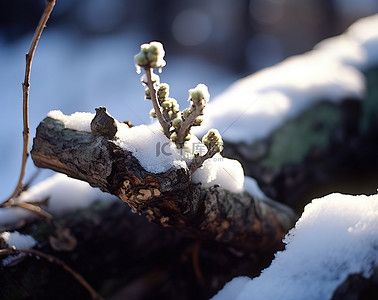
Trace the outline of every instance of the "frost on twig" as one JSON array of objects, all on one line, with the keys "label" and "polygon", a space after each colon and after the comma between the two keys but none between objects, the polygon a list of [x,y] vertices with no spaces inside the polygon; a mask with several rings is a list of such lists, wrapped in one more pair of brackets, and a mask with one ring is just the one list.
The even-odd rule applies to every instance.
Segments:
[{"label": "frost on twig", "polygon": [[[175,143],[178,148],[183,148],[185,142],[191,140],[190,130],[192,126],[200,126],[203,120],[201,117],[204,113],[204,108],[209,100],[210,96],[207,86],[203,84],[198,84],[197,87],[189,90],[189,97],[190,107],[185,109],[181,113],[177,101],[173,98],[169,97],[169,85],[166,83],[160,83],[160,79],[158,75],[153,72],[153,68],[163,68],[166,63],[164,59],[165,52],[161,43],[157,42],[142,45],[141,50],[135,57],[135,62],[138,69],[143,68],[145,72],[141,80],[146,87],[145,94],[145,98],[152,100],[153,108],[150,112],[150,116],[158,120],[166,137]],[[201,156],[197,153],[189,169],[193,172],[201,166],[205,160],[212,157],[217,153],[222,151],[222,139],[218,131],[211,129],[205,138],[206,142],[208,139],[210,147],[204,142],[208,150],[205,155]],[[209,141],[215,137],[217,142],[213,145],[214,141]]]}]

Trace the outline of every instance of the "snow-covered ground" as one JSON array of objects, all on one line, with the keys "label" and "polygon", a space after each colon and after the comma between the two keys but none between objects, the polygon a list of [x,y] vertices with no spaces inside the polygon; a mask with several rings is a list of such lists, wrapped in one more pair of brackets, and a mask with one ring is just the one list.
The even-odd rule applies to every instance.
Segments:
[{"label": "snow-covered ground", "polygon": [[320,199],[316,199],[306,206],[304,212],[295,226],[285,238],[286,250],[277,253],[271,265],[257,278],[238,277],[229,282],[212,300],[248,300],[252,299],[257,300],[284,299],[297,300],[307,299],[312,300],[323,300],[330,299],[337,286],[347,278],[349,274],[360,273],[366,277],[370,275],[374,267],[378,267],[378,195],[368,196],[354,196],[338,194],[331,194]]},{"label": "snow-covered ground", "polygon": [[[30,188],[20,196],[19,200],[25,202],[37,202],[42,201],[48,198],[48,206],[47,210],[54,215],[60,215],[68,211],[87,207],[97,201],[105,201],[110,202],[119,199],[106,193],[102,192],[97,188],[92,188],[88,183],[70,178],[63,174],[56,173],[52,176],[38,183]],[[36,216],[34,214],[24,209],[11,207],[12,208],[0,208],[0,225],[4,225],[13,224],[23,219],[32,218]]]}]

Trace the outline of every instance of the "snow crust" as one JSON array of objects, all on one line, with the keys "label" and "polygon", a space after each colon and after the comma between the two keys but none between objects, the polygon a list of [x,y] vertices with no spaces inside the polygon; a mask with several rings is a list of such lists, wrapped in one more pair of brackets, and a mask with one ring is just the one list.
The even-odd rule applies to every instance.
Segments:
[{"label": "snow crust", "polygon": [[[28,202],[40,201],[48,197],[48,211],[55,215],[59,215],[66,212],[86,207],[97,201],[113,201],[119,198],[102,192],[96,188],[92,188],[88,183],[74,179],[62,174],[58,173],[31,187],[20,195],[19,201]],[[0,209],[0,225],[12,224],[21,219],[34,217],[34,214],[24,209],[11,207],[12,208],[4,208]]]},{"label": "snow crust", "polygon": [[252,143],[256,140],[265,137],[286,120],[297,115],[316,101],[326,100],[336,102],[349,98],[361,99],[365,91],[365,81],[362,71],[378,63],[378,14],[362,19],[353,24],[344,34],[324,41],[315,46],[313,50],[301,55],[291,57],[276,65],[262,70],[237,81],[231,85],[228,89],[209,103],[203,125],[196,130],[196,134],[202,134],[210,128],[217,128],[225,140],[233,142],[243,142]]},{"label": "snow crust", "polygon": [[232,299],[239,300],[254,299],[258,300],[279,299],[288,299],[292,300],[299,299],[330,299],[335,289],[349,274],[360,273],[368,277],[374,266],[378,267],[378,195],[367,196],[363,195],[359,196],[344,195],[335,193],[313,201],[305,207],[304,212],[293,229],[289,232],[284,241],[287,245],[285,250],[277,253],[272,263],[259,277],[248,280],[244,277],[239,277],[226,284],[224,288],[212,299],[215,300]]}]

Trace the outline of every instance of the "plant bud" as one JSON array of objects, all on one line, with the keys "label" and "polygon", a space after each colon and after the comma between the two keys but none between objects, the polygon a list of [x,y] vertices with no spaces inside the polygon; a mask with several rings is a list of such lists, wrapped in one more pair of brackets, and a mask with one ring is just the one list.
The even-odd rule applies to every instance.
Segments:
[{"label": "plant bud", "polygon": [[176,141],[177,136],[176,132],[174,132],[170,135],[170,139],[174,142]]},{"label": "plant bud", "polygon": [[147,99],[151,100],[151,95],[148,87],[147,89],[146,87],[145,92],[145,99]]},{"label": "plant bud", "polygon": [[172,126],[176,129],[180,128],[182,123],[182,120],[180,118],[176,118],[172,120]]},{"label": "plant bud", "polygon": [[185,108],[187,109],[184,109],[182,113],[184,118],[188,118],[192,112],[190,108]]},{"label": "plant bud", "polygon": [[203,121],[203,119],[198,117],[195,119],[194,118],[193,125],[194,126],[200,126]]},{"label": "plant bud", "polygon": [[196,88],[192,89],[189,90],[189,98],[195,103],[199,103],[202,101],[203,101],[203,105],[207,103],[209,100],[210,96],[207,86],[203,84],[198,84]]},{"label": "plant bud", "polygon": [[160,84],[157,92],[158,98],[160,101],[161,102],[166,99],[168,98],[169,94],[169,85],[167,83],[163,83],[161,84]]},{"label": "plant bud", "polygon": [[170,109],[172,105],[172,103],[170,101],[166,100],[165,102],[164,100],[161,104],[161,105],[163,108],[164,109]]},{"label": "plant bud", "polygon": [[152,118],[156,118],[157,117],[156,113],[154,109],[151,109],[149,113],[150,117]]}]

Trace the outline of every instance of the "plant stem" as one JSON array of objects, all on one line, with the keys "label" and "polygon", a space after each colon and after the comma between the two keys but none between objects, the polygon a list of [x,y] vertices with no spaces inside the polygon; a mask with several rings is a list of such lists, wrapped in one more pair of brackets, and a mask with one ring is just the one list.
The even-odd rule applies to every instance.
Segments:
[{"label": "plant stem", "polygon": [[34,257],[39,258],[37,257],[43,258],[49,262],[57,265],[61,267],[73,276],[91,295],[92,299],[103,300],[103,297],[97,293],[85,279],[79,274],[71,268],[63,261],[58,258],[40,251],[32,249],[23,249],[10,248],[6,249],[0,249],[0,256],[9,255],[13,255],[22,253],[34,256]]},{"label": "plant stem", "polygon": [[157,118],[159,122],[163,129],[163,131],[166,137],[170,138],[170,131],[169,133],[170,124],[164,117],[161,112],[160,105],[157,100],[155,86],[154,88],[154,84],[152,81],[152,77],[153,69],[150,67],[145,67],[144,69],[146,73],[147,79],[147,85],[150,92],[151,98],[156,115]]},{"label": "plant stem", "polygon": [[53,9],[55,4],[55,0],[47,0],[45,9],[38,25],[31,44],[29,51],[26,55],[26,65],[24,82],[22,83],[23,93],[23,145],[22,160],[21,169],[19,177],[18,182],[13,192],[9,198],[4,202],[7,202],[16,197],[21,193],[22,189],[27,159],[29,155],[28,147],[29,141],[29,114],[28,110],[29,104],[29,91],[30,83],[29,83],[32,60],[39,40],[48,20]]}]

